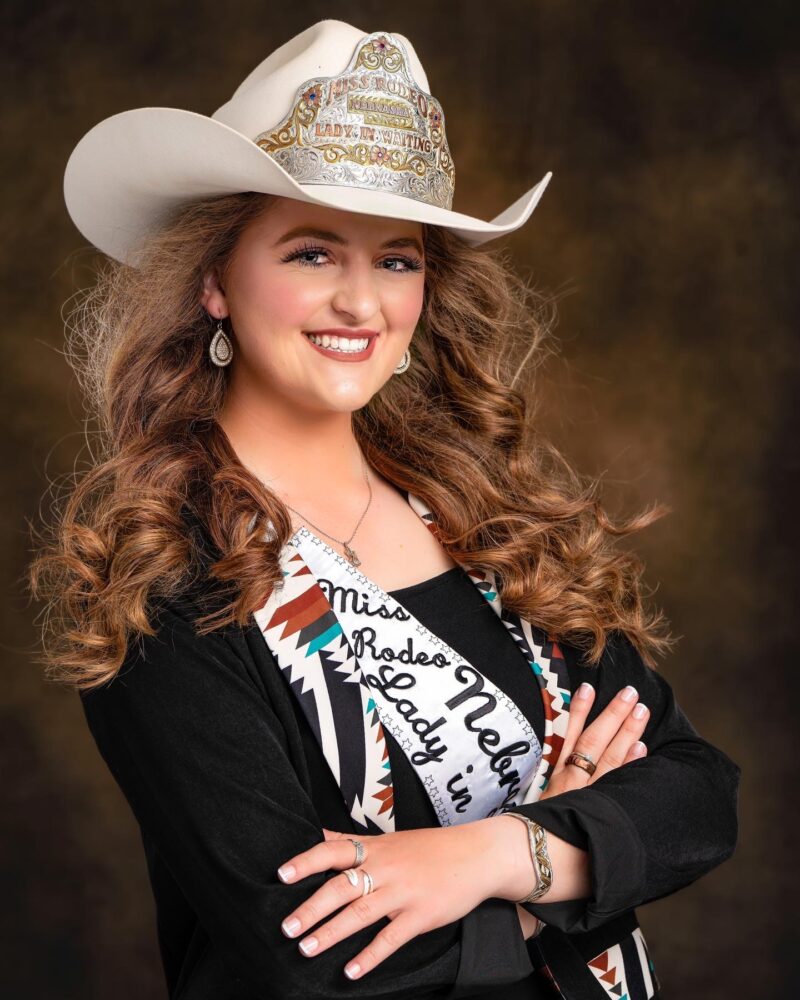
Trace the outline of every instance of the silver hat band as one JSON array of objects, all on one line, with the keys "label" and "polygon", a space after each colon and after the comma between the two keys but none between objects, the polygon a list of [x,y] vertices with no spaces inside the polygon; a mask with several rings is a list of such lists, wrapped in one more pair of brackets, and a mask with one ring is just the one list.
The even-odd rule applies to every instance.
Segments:
[{"label": "silver hat band", "polygon": [[454,195],[455,171],[446,138],[443,112],[439,102],[415,83],[408,66],[408,57],[402,42],[388,32],[376,32],[362,38],[346,69],[338,76],[306,80],[298,89],[290,113],[278,124],[256,135],[253,141],[275,159],[298,183],[362,188],[404,196],[450,211]]}]

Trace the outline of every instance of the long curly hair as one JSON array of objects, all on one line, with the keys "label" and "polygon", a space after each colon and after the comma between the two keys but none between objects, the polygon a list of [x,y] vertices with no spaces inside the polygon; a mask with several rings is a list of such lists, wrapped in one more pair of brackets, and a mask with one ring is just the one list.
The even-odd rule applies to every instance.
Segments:
[{"label": "long curly hair", "polygon": [[[203,273],[214,268],[222,279],[243,229],[269,206],[272,195],[248,192],[186,203],[144,244],[135,268],[107,258],[100,263],[92,286],[77,293],[66,323],[66,356],[83,390],[90,424],[89,467],[50,484],[50,516],[32,528],[35,552],[27,573],[33,597],[47,602],[41,614],[43,664],[49,679],[86,691],[111,679],[123,663],[131,636],[154,633],[150,613],[189,585],[202,580],[224,597],[213,611],[194,620],[199,635],[227,625],[244,626],[281,577],[278,556],[294,529],[284,502],[241,464],[216,418],[225,397],[228,373],[208,361],[209,318],[201,303]],[[535,430],[534,373],[550,350],[555,304],[519,276],[505,254],[491,247],[472,247],[444,228],[423,226],[426,267],[423,311],[411,345],[412,365],[402,377],[391,378],[365,406],[352,414],[354,433],[368,462],[390,482],[421,497],[437,517],[439,540],[458,564],[495,570],[505,604],[559,639],[585,649],[588,663],[598,663],[610,630],[623,630],[649,666],[672,645],[663,611],[646,609],[642,595],[643,564],[634,553],[617,550],[615,539],[642,529],[671,510],[661,504],[616,523],[599,503],[599,481],[578,475],[564,456]],[[196,532],[186,528],[195,517],[217,550],[209,563]]]}]

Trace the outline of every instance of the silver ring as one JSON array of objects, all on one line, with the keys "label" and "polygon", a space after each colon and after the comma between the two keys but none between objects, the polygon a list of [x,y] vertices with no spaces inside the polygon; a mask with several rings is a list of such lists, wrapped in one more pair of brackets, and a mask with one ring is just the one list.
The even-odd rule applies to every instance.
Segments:
[{"label": "silver ring", "polygon": [[[372,892],[374,888],[373,880],[370,874],[366,870],[361,869],[363,876],[362,890],[361,895],[366,895]],[[357,872],[353,867],[342,871],[353,887],[358,887],[358,876]]]},{"label": "silver ring", "polygon": [[364,880],[362,891],[362,896],[366,895],[372,892],[374,887],[372,878],[367,871],[362,869],[363,876]]},{"label": "silver ring", "polygon": [[356,851],[355,859],[353,865],[354,868],[359,867],[365,859],[365,849],[362,841],[352,838],[347,838],[355,845]]}]

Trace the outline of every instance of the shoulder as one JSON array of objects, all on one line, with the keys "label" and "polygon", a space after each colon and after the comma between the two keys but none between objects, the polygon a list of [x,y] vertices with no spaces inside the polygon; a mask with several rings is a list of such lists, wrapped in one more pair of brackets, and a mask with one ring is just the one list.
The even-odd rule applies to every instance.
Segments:
[{"label": "shoulder", "polygon": [[259,627],[251,615],[246,623],[217,626],[208,618],[227,607],[234,596],[232,585],[213,578],[211,568],[221,554],[214,544],[207,528],[195,513],[184,507],[182,513],[187,533],[193,536],[193,558],[191,567],[167,594],[152,594],[147,602],[146,621],[128,633],[124,658],[112,679],[100,686],[81,693],[82,699],[108,702],[139,699],[144,704],[150,702],[174,703],[185,691],[192,691],[196,697],[230,697],[232,687],[245,686],[261,700],[269,697],[262,679],[266,647],[262,650],[251,634]]},{"label": "shoulder", "polygon": [[613,629],[606,633],[605,642],[600,659],[597,664],[591,664],[588,660],[588,655],[585,649],[575,643],[559,639],[557,644],[563,655],[565,661],[572,668],[590,671],[596,671],[601,668],[608,669],[614,669],[633,660],[640,663],[646,667],[638,651],[626,633],[619,629]]},{"label": "shoulder", "polygon": [[122,665],[110,681],[80,695],[83,715],[106,760],[124,758],[130,766],[140,766],[148,770],[161,767],[165,759],[176,761],[191,748],[202,761],[232,753],[235,747],[285,746],[285,724],[275,708],[246,644],[233,642],[218,632],[199,634],[190,611],[178,601],[162,605],[153,620],[154,634],[141,634],[131,639]]},{"label": "shoulder", "polygon": [[116,673],[103,685],[80,693],[83,704],[102,703],[109,706],[126,704],[144,710],[150,706],[156,712],[185,698],[190,691],[194,697],[223,697],[232,685],[248,684],[250,675],[246,660],[246,645],[235,640],[241,631],[228,627],[203,634],[196,623],[201,611],[195,595],[183,594],[153,602],[148,612],[148,623],[152,632],[141,630],[128,634],[125,656]]},{"label": "shoulder", "polygon": [[659,693],[667,682],[660,672],[647,664],[625,631],[614,629],[607,634],[604,648],[597,665],[589,663],[584,650],[570,643],[559,642],[559,647],[566,663],[573,691],[581,683],[585,681],[591,684],[598,690],[607,690],[615,692],[629,684],[635,686],[640,696]]}]

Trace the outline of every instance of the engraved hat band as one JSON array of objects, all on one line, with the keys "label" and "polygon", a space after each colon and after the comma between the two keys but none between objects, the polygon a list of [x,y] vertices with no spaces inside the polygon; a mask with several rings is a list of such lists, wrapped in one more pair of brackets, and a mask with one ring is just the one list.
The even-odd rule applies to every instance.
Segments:
[{"label": "engraved hat band", "polygon": [[279,124],[256,135],[253,140],[299,182],[305,184],[333,184],[390,192],[450,210],[454,194],[455,172],[445,136],[443,112],[438,102],[415,83],[408,68],[408,57],[400,39],[383,31],[364,37],[341,75],[324,77],[302,82],[289,114]]}]

